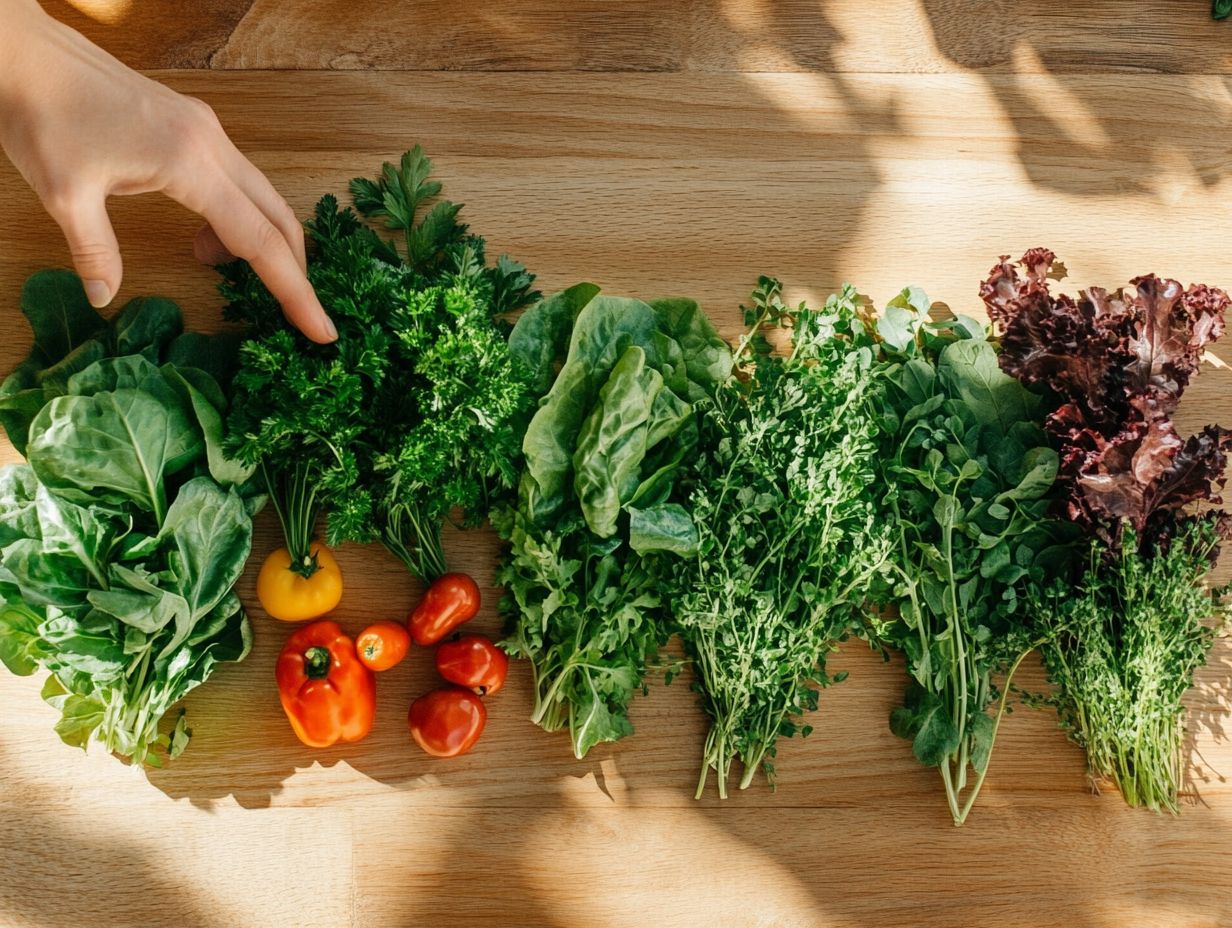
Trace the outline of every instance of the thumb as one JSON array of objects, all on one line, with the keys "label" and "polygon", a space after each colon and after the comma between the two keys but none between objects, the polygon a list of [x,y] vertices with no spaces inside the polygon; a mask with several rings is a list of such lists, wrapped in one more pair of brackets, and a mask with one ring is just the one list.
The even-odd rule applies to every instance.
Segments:
[{"label": "thumb", "polygon": [[65,235],[75,269],[82,280],[85,292],[91,305],[96,308],[102,308],[109,304],[119,289],[123,268],[117,240],[106,210],[105,198],[99,194],[73,198],[56,208],[49,210]]}]

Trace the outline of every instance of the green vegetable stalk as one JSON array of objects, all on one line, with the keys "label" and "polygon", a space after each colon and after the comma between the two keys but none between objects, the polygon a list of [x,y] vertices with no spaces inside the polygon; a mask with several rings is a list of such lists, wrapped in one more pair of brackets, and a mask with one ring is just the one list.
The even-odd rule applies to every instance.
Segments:
[{"label": "green vegetable stalk", "polygon": [[1205,663],[1217,629],[1228,621],[1222,590],[1210,591],[1204,583],[1223,536],[1211,519],[1188,522],[1165,547],[1140,555],[1137,535],[1127,526],[1118,551],[1110,555],[1100,543],[1093,544],[1078,588],[1055,586],[1037,600],[1037,613],[1049,637],[1042,654],[1056,691],[1050,700],[1069,736],[1085,750],[1091,778],[1114,782],[1129,805],[1176,813],[1184,769],[1184,695],[1192,685],[1194,672]]}]

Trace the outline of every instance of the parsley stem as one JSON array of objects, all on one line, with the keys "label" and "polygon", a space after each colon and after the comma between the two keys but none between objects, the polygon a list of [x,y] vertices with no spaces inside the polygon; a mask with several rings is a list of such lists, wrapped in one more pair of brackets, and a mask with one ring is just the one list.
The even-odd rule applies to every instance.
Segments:
[{"label": "parsley stem", "polygon": [[307,464],[302,459],[296,462],[289,474],[281,474],[281,479],[271,474],[263,458],[260,467],[272,503],[282,528],[284,540],[290,556],[290,570],[308,579],[318,570],[317,560],[310,549],[320,508],[315,488],[309,485]]}]

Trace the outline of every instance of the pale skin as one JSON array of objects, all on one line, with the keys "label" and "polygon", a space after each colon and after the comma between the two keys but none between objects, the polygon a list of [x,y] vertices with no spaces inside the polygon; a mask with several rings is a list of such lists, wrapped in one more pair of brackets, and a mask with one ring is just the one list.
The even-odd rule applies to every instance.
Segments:
[{"label": "pale skin", "polygon": [[210,106],[144,77],[43,12],[36,0],[0,0],[0,146],[64,233],[73,263],[92,305],[105,308],[119,292],[123,271],[120,249],[106,209],[107,197],[159,192],[184,205],[207,221],[194,241],[195,257],[208,264],[235,257],[247,260],[281,304],[289,321],[316,342],[332,342],[338,335],[307,279],[303,228],[290,207],[262,173],[232,144]]}]

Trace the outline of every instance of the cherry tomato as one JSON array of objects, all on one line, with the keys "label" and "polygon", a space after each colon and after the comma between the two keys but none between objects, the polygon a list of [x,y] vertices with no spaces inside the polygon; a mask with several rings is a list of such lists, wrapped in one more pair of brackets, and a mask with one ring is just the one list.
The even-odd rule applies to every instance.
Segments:
[{"label": "cherry tomato", "polygon": [[430,584],[423,598],[408,617],[408,625],[414,641],[421,646],[431,645],[441,640],[457,627],[473,618],[478,612],[480,605],[480,591],[474,580],[464,573],[445,573]]},{"label": "cherry tomato", "polygon": [[293,569],[291,555],[285,547],[272,552],[264,561],[258,575],[256,587],[258,599],[266,612],[276,619],[291,622],[297,622],[320,617],[335,608],[341,599],[343,589],[341,572],[330,550],[318,541],[310,546],[310,557],[315,559],[315,569],[308,575]]},{"label": "cherry tomato", "polygon": [[479,696],[492,695],[502,687],[506,679],[509,661],[507,655],[486,637],[478,635],[456,636],[439,646],[435,653],[435,665],[440,675],[447,681],[471,689]]},{"label": "cherry tomato", "polygon": [[414,701],[409,710],[408,723],[412,737],[426,753],[438,757],[453,757],[464,754],[474,746],[486,725],[487,713],[483,701],[470,690],[452,686],[430,692]]},{"label": "cherry tomato", "polygon": [[395,666],[405,658],[412,642],[406,627],[390,620],[373,624],[364,630],[356,639],[356,649],[360,662],[373,671],[385,671]]}]

